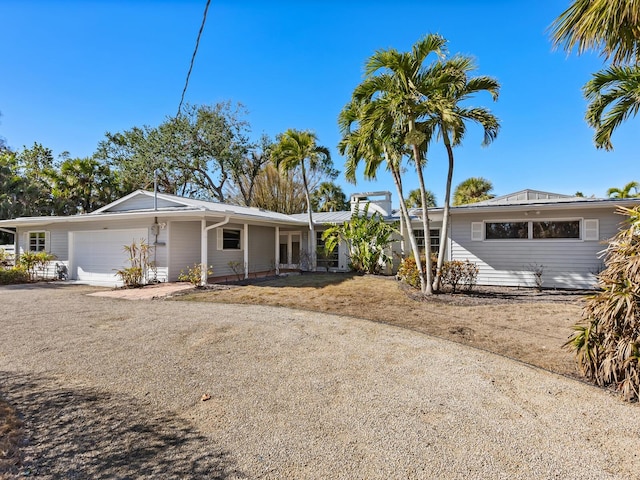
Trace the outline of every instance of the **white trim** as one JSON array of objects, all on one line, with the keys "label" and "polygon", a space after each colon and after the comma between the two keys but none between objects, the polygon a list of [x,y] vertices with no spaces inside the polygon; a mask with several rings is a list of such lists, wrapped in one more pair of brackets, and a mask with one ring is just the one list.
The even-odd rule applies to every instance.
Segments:
[{"label": "white trim", "polygon": [[480,241],[484,240],[485,224],[485,222],[471,222],[471,240],[474,241]]},{"label": "white trim", "polygon": [[599,241],[599,219],[583,219],[583,237],[584,241]]}]

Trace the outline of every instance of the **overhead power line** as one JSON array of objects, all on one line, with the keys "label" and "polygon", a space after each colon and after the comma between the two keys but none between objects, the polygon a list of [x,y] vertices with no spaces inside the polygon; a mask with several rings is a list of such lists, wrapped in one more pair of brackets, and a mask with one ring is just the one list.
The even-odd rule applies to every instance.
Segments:
[{"label": "overhead power line", "polygon": [[201,36],[206,22],[207,14],[210,3],[211,0],[207,0],[205,8],[201,25],[198,34],[195,46],[191,60],[189,69],[187,74],[185,83],[178,109],[177,116],[180,115],[185,96],[188,86],[190,77],[193,67],[198,49],[200,41]]}]

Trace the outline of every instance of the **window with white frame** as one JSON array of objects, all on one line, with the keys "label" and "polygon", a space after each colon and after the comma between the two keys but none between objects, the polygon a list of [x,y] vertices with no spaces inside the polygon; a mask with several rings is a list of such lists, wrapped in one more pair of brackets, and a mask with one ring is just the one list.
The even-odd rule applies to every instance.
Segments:
[{"label": "window with white frame", "polygon": [[222,250],[241,250],[241,230],[235,229],[222,229]]},{"label": "window with white frame", "polygon": [[[494,240],[533,239],[537,240],[552,239],[571,239],[578,240],[584,238],[581,232],[582,226],[582,222],[578,219],[574,219],[564,220],[543,220],[521,221],[508,221],[484,222],[484,240]],[[478,229],[472,225],[472,236],[474,240],[482,239],[476,233]],[[596,222],[595,228],[597,231],[597,220],[590,220],[586,222]]]},{"label": "window with white frame", "polygon": [[28,237],[29,241],[29,251],[38,252],[42,251],[46,251],[46,240],[47,236],[45,231],[34,231],[29,233]]},{"label": "window with white frame", "polygon": [[[430,236],[429,240],[431,253],[437,254],[439,250],[440,242],[440,229],[430,229]],[[420,252],[424,253],[425,247],[425,237],[423,229],[414,229],[414,235]]]}]

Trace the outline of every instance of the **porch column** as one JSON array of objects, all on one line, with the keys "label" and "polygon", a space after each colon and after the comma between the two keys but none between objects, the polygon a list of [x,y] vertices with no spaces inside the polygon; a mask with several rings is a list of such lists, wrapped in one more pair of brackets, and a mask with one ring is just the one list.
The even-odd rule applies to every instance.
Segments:
[{"label": "porch column", "polygon": [[249,225],[245,223],[244,226],[243,244],[244,256],[244,278],[247,279],[249,278]]},{"label": "porch column", "polygon": [[279,226],[275,226],[275,231],[275,275],[279,275],[280,254],[279,245],[279,241],[280,231]]},{"label": "porch column", "polygon": [[202,286],[207,285],[208,279],[208,274],[207,276],[208,268],[208,231],[206,223],[206,219],[203,218],[201,221],[201,277],[200,282]]}]

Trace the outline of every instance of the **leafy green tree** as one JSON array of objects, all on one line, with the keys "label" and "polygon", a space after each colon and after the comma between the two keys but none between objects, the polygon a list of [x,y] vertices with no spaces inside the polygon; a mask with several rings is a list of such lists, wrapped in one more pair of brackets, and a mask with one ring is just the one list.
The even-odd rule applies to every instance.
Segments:
[{"label": "leafy green tree", "polygon": [[[628,198],[634,198],[640,196],[640,185],[637,181],[632,181],[628,183],[621,189],[613,187],[607,190],[607,196],[610,198],[621,198],[619,199]],[[632,194],[632,190],[634,191]]]},{"label": "leafy green tree", "polygon": [[[310,242],[316,239],[309,184],[308,172],[322,172],[329,176],[336,177],[337,173],[333,168],[329,150],[325,147],[317,144],[317,136],[314,132],[290,129],[278,136],[278,141],[272,151],[272,157],[279,169],[284,172],[299,171],[301,175],[304,188],[310,233]],[[316,269],[316,248],[309,245],[312,271]]]},{"label": "leafy green tree", "polygon": [[332,182],[323,182],[311,193],[311,199],[312,207],[315,212],[335,212],[348,210],[350,206],[341,187]]},{"label": "leafy green tree", "polygon": [[[421,208],[421,194],[419,189],[415,189],[410,191],[405,201],[407,208]],[[427,190],[426,193],[427,203],[428,207],[436,207],[436,199],[435,195],[431,190]]]},{"label": "leafy green tree", "polygon": [[254,206],[254,198],[257,184],[266,167],[271,162],[271,151],[273,143],[267,135],[262,135],[260,142],[260,146],[249,151],[247,155],[233,156],[230,161],[230,182],[227,187],[227,201],[241,205],[248,206]]},{"label": "leafy green tree", "polygon": [[392,261],[391,257],[385,253],[393,239],[393,235],[398,233],[397,224],[389,225],[380,214],[376,212],[372,215],[368,214],[369,203],[367,203],[361,213],[359,208],[354,211],[349,222],[345,222],[341,225],[333,225],[323,232],[322,238],[325,242],[325,250],[327,255],[331,254],[342,240],[349,245],[350,266],[353,270],[364,273],[379,274],[383,267]]},{"label": "leafy green tree", "polygon": [[496,196],[490,193],[493,189],[493,186],[492,182],[482,177],[471,177],[458,184],[454,191],[453,202],[454,206],[469,204],[483,201],[491,199]]},{"label": "leafy green tree", "polygon": [[[414,45],[410,52],[400,52],[394,49],[376,51],[365,65],[365,80],[354,90],[354,98],[359,101],[382,97],[389,116],[399,124],[396,130],[402,132],[404,143],[410,147],[421,193],[422,221],[424,230],[429,231],[428,206],[423,172],[427,142],[426,135],[415,126],[422,111],[425,98],[420,89],[433,80],[429,76],[425,62],[432,55],[441,56],[447,41],[439,35],[429,34]],[[433,293],[430,259],[427,255],[426,282],[424,293],[429,294]]]},{"label": "leafy green tree", "polygon": [[242,164],[238,161],[253,147],[247,136],[248,123],[240,118],[244,112],[241,106],[232,109],[230,103],[220,103],[213,106],[204,105],[200,106],[187,105],[178,117],[169,117],[158,127],[136,127],[122,133],[106,133],[106,139],[99,143],[95,158],[105,162],[116,171],[121,182],[120,190],[125,193],[141,188],[148,189],[154,184],[154,172],[157,172],[159,189],[168,193],[225,201],[225,185],[230,175],[230,170]]},{"label": "leafy green tree", "polygon": [[574,326],[575,334],[566,344],[575,351],[578,363],[584,375],[602,386],[615,386],[623,395],[626,400],[637,401],[640,397],[640,333],[638,327],[640,316],[640,206],[632,209],[621,208],[619,212],[627,216],[627,225],[609,242],[605,264],[606,268],[598,277],[598,292],[588,298],[582,314],[582,320]]}]

